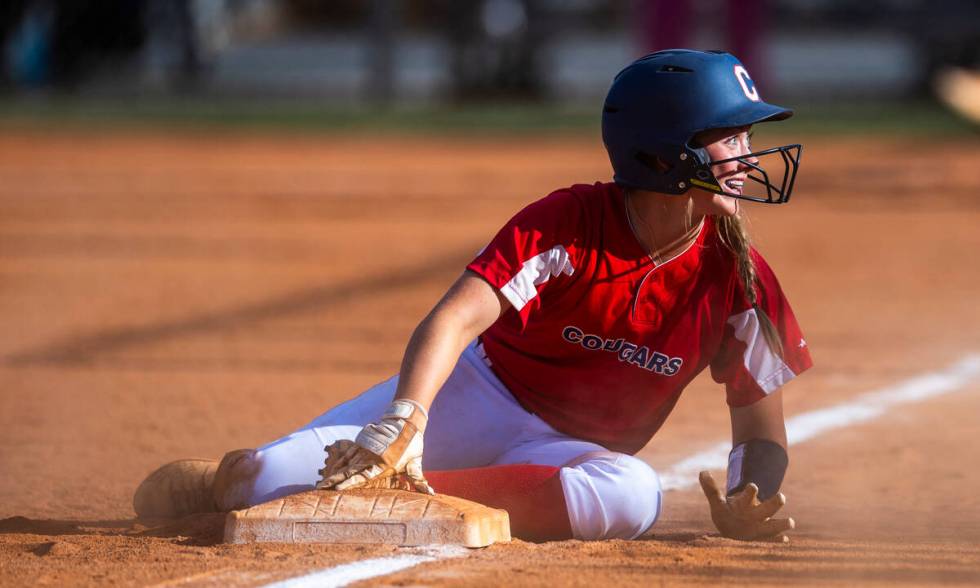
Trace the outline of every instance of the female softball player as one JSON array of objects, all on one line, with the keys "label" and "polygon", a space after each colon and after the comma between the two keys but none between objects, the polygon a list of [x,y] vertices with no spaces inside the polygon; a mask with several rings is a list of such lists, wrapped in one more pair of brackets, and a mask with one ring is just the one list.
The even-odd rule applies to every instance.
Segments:
[{"label": "female softball player", "polygon": [[[615,181],[560,189],[517,213],[496,235],[416,329],[407,347],[399,375],[332,409],[299,430],[259,448],[234,451],[218,461],[184,460],[168,464],[147,477],[133,501],[140,516],[174,516],[196,511],[237,509],[310,488],[394,487],[461,496],[510,511],[513,535],[527,539],[636,538],[657,521],[663,500],[658,475],[634,456],[661,427],[687,384],[706,367],[726,389],[734,433],[725,492],[704,472],[700,478],[716,525],[723,535],[743,539],[783,539],[793,520],[772,518],[785,500],[779,489],[788,463],[780,388],[812,364],[800,329],[771,269],[749,242],[738,215],[741,200],[778,203],[789,200],[802,147],[795,144],[753,153],[748,139],[751,125],[788,118],[792,111],[763,102],[745,67],[727,53],[673,50],[654,53],[631,64],[616,76],[604,105],[602,130]],[[762,156],[777,161],[779,182],[761,162]]]}]

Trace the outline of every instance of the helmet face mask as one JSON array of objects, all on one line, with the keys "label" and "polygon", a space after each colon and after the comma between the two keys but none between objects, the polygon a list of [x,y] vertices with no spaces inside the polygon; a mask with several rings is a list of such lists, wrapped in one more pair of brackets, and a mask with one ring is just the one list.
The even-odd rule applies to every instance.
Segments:
[{"label": "helmet face mask", "polygon": [[[687,182],[688,188],[699,188],[706,191],[749,201],[770,204],[781,204],[789,201],[795,181],[802,150],[801,144],[790,144],[716,161],[711,161],[699,166]],[[754,183],[755,190],[749,192],[735,193],[725,190],[711,168],[734,161],[748,169],[747,179]],[[778,161],[769,168],[777,172],[773,176],[758,162],[764,158]],[[777,166],[782,163],[781,169]]]},{"label": "helmet face mask", "polygon": [[[802,149],[797,143],[712,162],[705,149],[694,144],[694,136],[706,130],[743,127],[762,122],[782,120],[793,115],[791,110],[763,102],[747,71],[733,55],[714,51],[669,50],[653,53],[630,64],[616,76],[605,101],[602,120],[603,139],[614,170],[614,181],[623,187],[673,194],[683,194],[693,187],[711,192],[756,202],[785,203],[791,196]],[[749,171],[746,184],[757,188],[750,193],[727,191],[714,175],[713,167],[733,161]],[[757,161],[763,157],[775,164],[769,172]]]}]

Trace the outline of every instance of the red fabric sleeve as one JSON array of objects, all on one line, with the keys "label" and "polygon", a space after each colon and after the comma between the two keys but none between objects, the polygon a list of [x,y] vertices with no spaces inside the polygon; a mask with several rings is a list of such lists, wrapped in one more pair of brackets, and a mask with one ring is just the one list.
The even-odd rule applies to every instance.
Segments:
[{"label": "red fabric sleeve", "polygon": [[491,241],[466,268],[485,279],[508,299],[520,318],[521,325],[526,326],[529,317],[541,304],[540,292],[574,275],[582,234],[584,213],[582,204],[571,190],[560,190],[527,206],[506,223]]},{"label": "red fabric sleeve", "polygon": [[737,277],[733,275],[735,295],[720,347],[710,365],[712,377],[716,382],[725,384],[728,405],[735,407],[752,404],[779,388],[813,365],[806,342],[790,306],[772,270],[759,253],[753,249],[751,253],[756,265],[758,279],[759,307],[774,324],[783,348],[781,355],[772,350],[765,338],[756,309],[752,308]]}]

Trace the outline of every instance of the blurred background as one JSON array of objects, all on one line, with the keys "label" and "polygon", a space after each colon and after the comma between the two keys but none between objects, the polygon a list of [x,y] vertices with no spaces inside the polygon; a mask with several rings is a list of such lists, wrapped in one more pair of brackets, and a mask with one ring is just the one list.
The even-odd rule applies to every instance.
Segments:
[{"label": "blurred background", "polygon": [[[842,109],[856,109],[855,117],[911,118],[904,125],[947,126],[958,124],[941,112],[940,103],[965,112],[978,109],[974,69],[980,62],[980,4],[974,0],[638,0],[330,0],[5,0],[0,9],[0,82],[3,112],[16,116],[166,116],[175,118],[352,126],[381,122],[388,125],[496,126],[493,112],[506,111],[513,126],[596,126],[596,109],[614,74],[627,62],[652,50],[674,47],[727,49],[743,59],[768,100],[783,100],[818,113],[832,109],[836,121]],[[425,119],[434,112],[455,113],[455,118]]]}]

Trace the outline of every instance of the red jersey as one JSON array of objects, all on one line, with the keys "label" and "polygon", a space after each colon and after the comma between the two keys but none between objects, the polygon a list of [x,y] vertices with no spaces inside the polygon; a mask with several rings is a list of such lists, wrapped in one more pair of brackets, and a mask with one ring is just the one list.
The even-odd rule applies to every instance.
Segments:
[{"label": "red jersey", "polygon": [[635,453],[644,446],[665,421],[686,385],[709,364],[714,380],[725,385],[730,406],[750,405],[778,388],[812,365],[802,333],[773,273],[758,252],[752,250],[760,285],[759,304],[776,326],[783,345],[783,356],[773,352],[764,338],[758,318],[738,279],[734,257],[719,241],[712,218],[706,218],[692,247],[657,266],[639,243],[629,225],[624,194],[615,184],[596,183],[559,190],[525,208],[507,223],[468,267],[495,287],[513,304],[480,338],[495,373],[525,408],[563,433],[622,452]]}]

